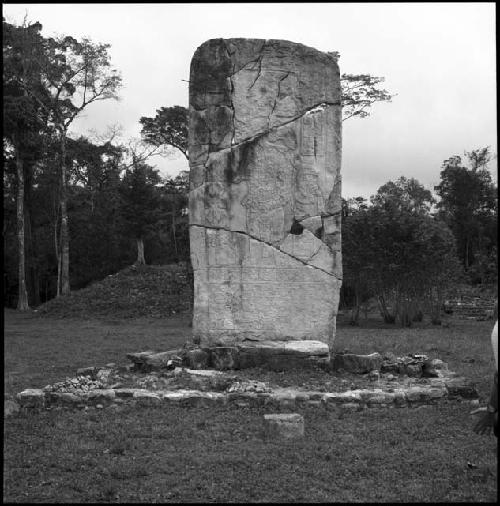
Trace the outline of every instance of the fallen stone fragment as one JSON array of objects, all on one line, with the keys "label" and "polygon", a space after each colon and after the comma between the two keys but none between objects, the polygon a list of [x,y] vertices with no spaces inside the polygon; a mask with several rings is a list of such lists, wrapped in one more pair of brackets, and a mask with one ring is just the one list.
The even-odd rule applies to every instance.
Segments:
[{"label": "fallen stone fragment", "polygon": [[272,391],[266,383],[258,381],[243,381],[241,382],[237,382],[231,385],[227,391],[230,393],[233,392],[251,392],[262,393]]},{"label": "fallen stone fragment", "polygon": [[408,401],[413,402],[424,402],[429,401],[431,397],[428,388],[417,386],[407,388],[405,393]]},{"label": "fallen stone fragment", "polygon": [[220,370],[206,369],[193,369],[181,368],[177,368],[173,371],[175,375],[183,374],[188,374],[193,376],[197,376],[211,378],[222,377],[226,375]]},{"label": "fallen stone fragment", "polygon": [[423,364],[422,369],[422,376],[429,378],[436,378],[440,376],[440,371],[448,369],[447,364],[439,359],[434,359],[430,360],[426,360]]},{"label": "fallen stone fragment", "polygon": [[381,404],[388,404],[394,402],[395,397],[395,393],[383,392],[375,392],[366,399],[366,401],[370,407],[370,405]]},{"label": "fallen stone fragment", "polygon": [[111,374],[112,374],[112,369],[102,368],[97,371],[95,378],[96,380],[102,382],[100,383],[106,384]]},{"label": "fallen stone fragment", "polygon": [[368,373],[373,370],[379,370],[382,363],[382,356],[376,352],[368,355],[360,355],[348,353],[337,353],[334,355],[332,367],[335,370],[343,369],[345,371],[360,374]]},{"label": "fallen stone fragment", "polygon": [[464,378],[457,377],[459,378],[451,378],[446,380],[445,385],[448,392],[448,396],[453,397],[460,397],[468,399],[473,399],[478,397],[478,393],[474,385],[469,382]]},{"label": "fallen stone fragment", "polygon": [[302,415],[295,413],[290,414],[264,414],[264,428],[266,436],[270,439],[277,437],[282,437],[288,439],[300,437],[304,436],[304,419]]},{"label": "fallen stone fragment", "polygon": [[405,368],[406,369],[405,373],[410,377],[421,377],[422,375],[422,366],[419,364],[407,364]]},{"label": "fallen stone fragment", "polygon": [[77,377],[86,376],[88,376],[95,380],[95,374],[97,373],[98,369],[97,367],[85,367],[77,369]]},{"label": "fallen stone fragment", "polygon": [[323,394],[323,400],[327,403],[332,403],[341,404],[359,402],[362,400],[359,391],[346,391],[348,392],[343,392],[327,393]]},{"label": "fallen stone fragment", "polygon": [[182,366],[184,350],[182,349],[176,349],[163,352],[150,351],[135,353],[129,353],[125,356],[134,363],[136,370],[146,372],[154,370],[159,370],[177,366]]},{"label": "fallen stone fragment", "polygon": [[45,405],[45,395],[42,389],[26,389],[25,390],[17,394],[17,398],[21,407],[28,408],[43,408]]}]

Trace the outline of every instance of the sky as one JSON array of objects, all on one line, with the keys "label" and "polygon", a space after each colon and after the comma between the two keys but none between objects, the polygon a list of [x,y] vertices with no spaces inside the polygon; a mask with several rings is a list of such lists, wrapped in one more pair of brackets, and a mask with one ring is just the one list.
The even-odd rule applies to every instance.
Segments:
[{"label": "sky", "polygon": [[[73,134],[86,134],[93,129],[103,133],[109,125],[122,125],[124,138],[139,137],[141,116],[154,117],[158,108],[176,105],[188,107],[188,85],[190,61],[197,47],[208,39],[236,37],[291,40],[324,51],[339,51],[340,73],[367,73],[385,78],[384,88],[396,95],[390,103],[375,103],[368,118],[351,118],[343,123],[342,180],[344,198],[373,195],[382,184],[402,176],[415,178],[429,190],[438,184],[442,162],[451,156],[487,146],[497,153],[495,2],[418,3],[219,3],[10,4],[3,3],[3,15],[8,22],[21,23],[26,13],[29,21],[39,21],[43,26],[43,36],[66,35],[91,38],[95,42],[109,43],[112,64],[121,72],[124,84],[118,101],[103,101],[90,105],[73,126]],[[181,156],[149,160],[165,175],[173,176],[188,168],[186,160]],[[496,182],[497,158],[489,165]]]}]

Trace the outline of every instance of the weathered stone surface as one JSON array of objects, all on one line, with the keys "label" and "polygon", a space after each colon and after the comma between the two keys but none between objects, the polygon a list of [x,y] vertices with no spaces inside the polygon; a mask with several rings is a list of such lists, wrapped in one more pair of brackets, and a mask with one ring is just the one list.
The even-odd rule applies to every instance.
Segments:
[{"label": "weathered stone surface", "polygon": [[417,386],[409,387],[405,392],[407,400],[411,402],[425,402],[431,399],[430,389],[425,387]]},{"label": "weathered stone surface", "polygon": [[65,392],[47,392],[46,395],[46,402],[51,405],[55,404],[60,405],[75,406],[87,400],[87,395],[78,395],[73,393]]},{"label": "weathered stone surface", "polygon": [[456,397],[471,398],[473,399],[478,397],[478,393],[474,385],[472,384],[464,378],[459,377],[457,378],[450,378],[445,381],[446,388],[450,397]]},{"label": "weathered stone surface", "polygon": [[45,396],[43,390],[39,389],[26,389],[16,395],[19,402],[20,406],[27,408],[41,408],[45,406]]},{"label": "weathered stone surface", "polygon": [[448,369],[447,364],[439,359],[433,359],[431,360],[427,360],[423,363],[422,368],[422,376],[429,378],[436,378],[440,376],[440,371],[444,371]]},{"label": "weathered stone surface", "polygon": [[77,377],[84,376],[88,376],[94,379],[96,374],[99,369],[96,367],[83,367],[85,368],[81,368],[77,369]]},{"label": "weathered stone surface", "polygon": [[331,393],[327,393],[323,395],[323,399],[327,404],[332,403],[339,404],[346,403],[361,402],[361,396],[359,391],[346,391],[348,392]]},{"label": "weathered stone surface", "polygon": [[100,368],[96,373],[95,378],[96,376],[96,380],[101,382],[105,385],[108,381],[108,380],[112,373],[112,370],[108,368]]},{"label": "weathered stone surface", "polygon": [[137,370],[147,372],[147,371],[163,369],[182,365],[182,356],[185,350],[179,349],[175,349],[162,352],[148,351],[136,353],[130,353],[126,354],[127,358],[133,362]]},{"label": "weathered stone surface", "polygon": [[265,432],[268,438],[281,437],[288,438],[286,439],[301,437],[304,435],[304,420],[302,415],[295,413],[290,414],[264,414],[264,424]]},{"label": "weathered stone surface", "polygon": [[310,367],[329,362],[329,349],[327,344],[320,341],[244,341],[236,343],[232,346],[210,348],[213,364],[216,369],[241,369],[261,366],[276,370],[286,370],[301,367]]},{"label": "weathered stone surface", "polygon": [[348,353],[336,353],[333,359],[332,366],[334,370],[344,369],[344,371],[361,374],[380,369],[382,358],[379,353],[376,352],[368,355],[360,355]]},{"label": "weathered stone surface", "polygon": [[218,370],[208,369],[175,369],[174,374],[181,374],[183,373],[206,378],[216,378],[220,377],[225,374]]},{"label": "weathered stone surface", "polygon": [[410,377],[418,377],[422,376],[422,366],[419,364],[407,364],[406,367],[405,373]]},{"label": "weathered stone surface", "polygon": [[114,389],[115,393],[116,398],[130,398],[134,396],[134,393],[139,389],[129,388],[116,388],[118,389]]},{"label": "weathered stone surface", "polygon": [[234,39],[212,39],[198,48],[191,62],[190,89],[189,146],[191,172],[189,204],[191,257],[194,273],[194,298],[193,337],[205,345],[231,345],[244,339],[273,340],[317,339],[332,346],[341,280],[340,227],[340,183],[341,118],[339,69],[333,56],[302,45],[280,40]]},{"label": "weathered stone surface", "polygon": [[386,404],[393,403],[395,398],[395,394],[394,393],[386,392],[374,392],[373,394],[369,396],[366,400],[369,406],[375,404]]}]

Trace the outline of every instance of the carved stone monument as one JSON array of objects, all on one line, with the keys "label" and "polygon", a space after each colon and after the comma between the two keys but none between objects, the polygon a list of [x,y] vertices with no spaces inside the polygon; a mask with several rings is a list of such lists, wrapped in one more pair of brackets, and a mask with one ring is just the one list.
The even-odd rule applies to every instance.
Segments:
[{"label": "carved stone monument", "polygon": [[320,340],[331,347],[334,337],[342,272],[340,224],[341,204],[341,94],[339,70],[335,56],[303,45],[281,40],[237,39],[212,39],[201,45],[194,54],[191,64],[189,92],[189,139],[190,183],[189,206],[191,257],[194,274],[193,338],[206,346],[226,346],[247,340],[270,341]]}]

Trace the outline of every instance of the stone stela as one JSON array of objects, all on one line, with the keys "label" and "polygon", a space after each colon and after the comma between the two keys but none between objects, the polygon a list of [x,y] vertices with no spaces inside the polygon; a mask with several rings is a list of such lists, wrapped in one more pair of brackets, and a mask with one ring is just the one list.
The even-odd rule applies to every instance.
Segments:
[{"label": "stone stela", "polygon": [[339,68],[335,56],[288,40],[234,39],[210,39],[197,49],[191,61],[189,93],[189,136],[190,180],[189,207],[191,258],[194,274],[193,338],[203,346],[226,346],[247,341],[282,341],[315,340],[333,346],[342,273],[340,224],[341,208],[341,93]]}]

